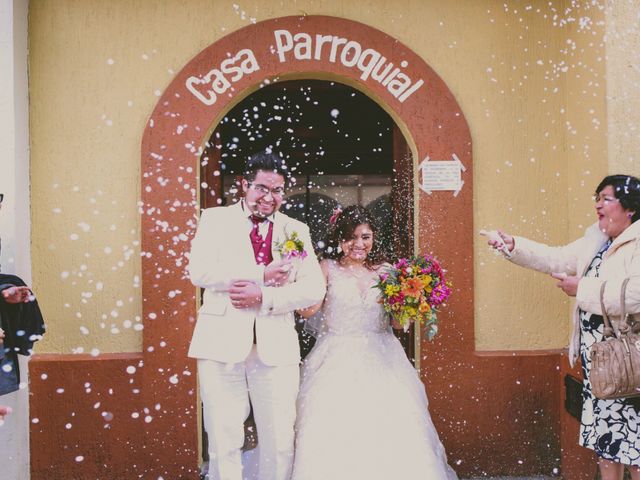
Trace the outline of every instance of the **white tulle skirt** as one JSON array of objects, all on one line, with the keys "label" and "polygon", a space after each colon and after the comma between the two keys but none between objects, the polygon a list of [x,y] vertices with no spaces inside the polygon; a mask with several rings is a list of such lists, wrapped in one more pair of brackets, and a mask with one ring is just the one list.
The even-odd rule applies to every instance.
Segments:
[{"label": "white tulle skirt", "polygon": [[447,463],[446,455],[428,412],[428,402],[423,385],[408,360],[399,342],[391,332],[379,332],[362,335],[341,335],[327,334],[320,339],[303,365],[302,383],[299,395],[296,428],[296,445],[293,480],[458,479]]}]

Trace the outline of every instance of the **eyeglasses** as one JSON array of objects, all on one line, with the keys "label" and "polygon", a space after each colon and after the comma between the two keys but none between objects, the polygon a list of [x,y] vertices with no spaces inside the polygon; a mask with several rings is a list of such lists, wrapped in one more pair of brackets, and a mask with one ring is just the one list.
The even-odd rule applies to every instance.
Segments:
[{"label": "eyeglasses", "polygon": [[619,202],[619,199],[612,197],[604,195],[594,195],[592,198],[595,203],[603,202],[606,205],[616,202]]},{"label": "eyeglasses", "polygon": [[284,194],[286,190],[282,187],[276,187],[272,189],[264,185],[251,183],[250,188],[265,196],[270,194],[274,197],[281,198]]}]

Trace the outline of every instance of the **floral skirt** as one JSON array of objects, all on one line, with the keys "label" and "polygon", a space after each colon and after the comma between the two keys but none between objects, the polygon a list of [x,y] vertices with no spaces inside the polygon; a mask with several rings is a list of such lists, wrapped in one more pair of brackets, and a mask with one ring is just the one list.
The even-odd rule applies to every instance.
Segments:
[{"label": "floral skirt", "polygon": [[581,355],[584,378],[583,387],[583,406],[581,422],[579,444],[584,447],[594,450],[598,457],[628,465],[640,466],[640,398],[603,400],[595,397],[592,392],[589,376],[591,365],[590,353],[592,344],[603,340],[603,332],[604,324],[602,316],[580,311],[581,337]]}]

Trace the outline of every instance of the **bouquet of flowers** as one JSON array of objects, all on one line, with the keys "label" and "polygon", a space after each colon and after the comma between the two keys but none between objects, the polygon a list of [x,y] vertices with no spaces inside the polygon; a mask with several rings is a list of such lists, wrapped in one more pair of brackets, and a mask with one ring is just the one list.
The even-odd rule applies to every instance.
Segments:
[{"label": "bouquet of flowers", "polygon": [[437,260],[429,255],[401,259],[380,273],[378,283],[373,287],[381,290],[381,302],[386,312],[402,325],[405,331],[409,328],[411,322],[416,322],[424,325],[427,338],[431,341],[438,331],[436,314],[439,306],[445,302],[451,293],[451,285],[445,279],[443,270]]}]

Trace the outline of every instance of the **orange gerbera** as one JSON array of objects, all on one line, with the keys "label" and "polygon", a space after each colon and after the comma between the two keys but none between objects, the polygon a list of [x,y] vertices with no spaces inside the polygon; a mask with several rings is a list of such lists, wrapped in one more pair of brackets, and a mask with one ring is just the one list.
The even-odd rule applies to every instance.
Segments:
[{"label": "orange gerbera", "polygon": [[413,277],[406,280],[406,286],[403,290],[403,292],[406,296],[410,296],[415,298],[419,298],[423,289],[423,283],[419,278]]}]

